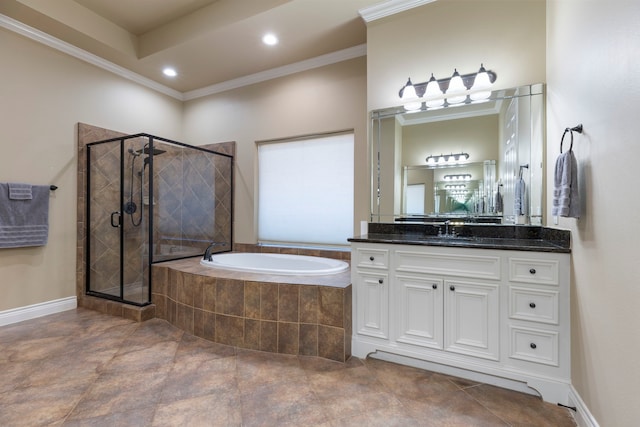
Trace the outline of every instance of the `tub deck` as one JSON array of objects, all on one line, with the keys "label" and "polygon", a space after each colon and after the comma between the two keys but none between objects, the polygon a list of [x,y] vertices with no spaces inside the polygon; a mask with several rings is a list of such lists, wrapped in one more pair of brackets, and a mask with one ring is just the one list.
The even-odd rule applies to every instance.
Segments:
[{"label": "tub deck", "polygon": [[350,271],[324,276],[294,276],[241,272],[208,267],[200,265],[200,257],[165,262],[152,265],[152,300],[156,308],[156,317],[164,319],[186,332],[214,342],[244,348],[287,354],[315,356],[343,362],[351,356],[352,312],[352,293]]}]

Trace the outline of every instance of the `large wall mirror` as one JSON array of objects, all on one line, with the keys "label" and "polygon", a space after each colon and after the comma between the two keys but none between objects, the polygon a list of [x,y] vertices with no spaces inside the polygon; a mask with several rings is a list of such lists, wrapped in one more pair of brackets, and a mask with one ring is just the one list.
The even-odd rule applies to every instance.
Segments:
[{"label": "large wall mirror", "polygon": [[541,225],[543,208],[544,152],[544,86],[539,84],[495,91],[487,100],[437,108],[407,112],[403,107],[372,111],[370,115],[371,191],[371,222],[439,222],[449,219],[468,222]]}]

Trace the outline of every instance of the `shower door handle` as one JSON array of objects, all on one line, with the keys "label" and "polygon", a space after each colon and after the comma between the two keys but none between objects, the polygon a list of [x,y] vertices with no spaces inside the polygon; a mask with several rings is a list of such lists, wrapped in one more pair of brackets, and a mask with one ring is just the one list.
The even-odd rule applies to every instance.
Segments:
[{"label": "shower door handle", "polygon": [[[121,226],[121,216],[119,211],[115,211],[111,213],[111,226],[117,228]],[[114,216],[117,216],[117,223],[114,223]]]}]

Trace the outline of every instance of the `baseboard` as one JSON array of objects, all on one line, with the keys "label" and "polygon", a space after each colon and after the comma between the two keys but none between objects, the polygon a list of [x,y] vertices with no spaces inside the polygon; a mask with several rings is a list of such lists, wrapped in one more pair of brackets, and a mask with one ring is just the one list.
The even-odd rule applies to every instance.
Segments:
[{"label": "baseboard", "polygon": [[28,320],[73,309],[77,308],[77,297],[75,296],[69,297],[12,309],[0,312],[0,326],[3,326]]},{"label": "baseboard", "polygon": [[591,413],[575,388],[571,385],[568,399],[569,401],[569,406],[573,406],[576,407],[576,411],[574,414],[574,418],[578,427],[599,427],[598,423]]}]

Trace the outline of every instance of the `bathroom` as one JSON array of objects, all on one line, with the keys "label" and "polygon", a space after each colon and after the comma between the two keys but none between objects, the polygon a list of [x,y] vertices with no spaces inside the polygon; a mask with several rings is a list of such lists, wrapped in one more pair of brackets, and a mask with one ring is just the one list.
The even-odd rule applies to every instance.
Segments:
[{"label": "bathroom", "polygon": [[[578,9],[573,1],[524,2],[531,10],[509,12],[505,2],[482,2],[485,9],[462,12],[453,5],[445,20],[435,19],[429,5],[367,29],[367,55],[270,81],[184,102],[171,98],[3,30],[0,34],[2,45],[24,58],[3,68],[2,105],[11,105],[2,116],[5,155],[0,160],[4,180],[55,182],[59,188],[52,198],[50,243],[45,249],[6,250],[0,258],[0,272],[3,278],[2,311],[65,299],[75,295],[76,269],[76,233],[75,210],[77,196],[75,126],[78,121],[129,133],[146,132],[197,145],[226,141],[237,141],[236,188],[234,241],[244,243],[255,243],[254,141],[352,128],[355,135],[355,176],[354,235],[368,215],[367,111],[396,104],[398,89],[409,75],[448,74],[453,67],[473,71],[482,61],[498,72],[502,87],[541,82],[548,84],[546,164],[555,161],[562,128],[583,121],[588,133],[576,142],[576,151],[584,168],[584,185],[594,199],[586,201],[586,213],[580,221],[561,219],[557,227],[572,230],[572,323],[573,385],[601,425],[631,425],[640,415],[634,404],[636,383],[640,378],[634,355],[640,350],[636,309],[639,272],[632,254],[638,228],[621,226],[614,206],[624,199],[630,212],[639,210],[638,203],[619,182],[631,181],[638,150],[631,124],[637,115],[638,82],[629,77],[638,74],[637,58],[627,61],[639,39],[634,24],[640,14],[637,5],[624,1],[613,11],[605,1],[589,2]],[[500,26],[500,31],[474,37],[489,21]],[[615,81],[622,81],[628,90],[611,97],[616,90]],[[321,99],[314,86],[323,81]],[[419,42],[417,32],[432,42]],[[547,167],[547,199],[551,176]],[[617,288],[613,299],[610,286]],[[611,153],[627,153],[622,158]]]}]

